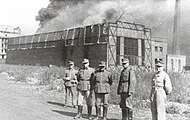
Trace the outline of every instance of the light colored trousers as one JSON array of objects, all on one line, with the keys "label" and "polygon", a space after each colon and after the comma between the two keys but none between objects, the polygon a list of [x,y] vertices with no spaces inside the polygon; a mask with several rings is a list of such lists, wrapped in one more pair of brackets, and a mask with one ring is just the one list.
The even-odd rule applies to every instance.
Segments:
[{"label": "light colored trousers", "polygon": [[[73,86],[69,87],[65,86],[65,93],[66,91],[65,96],[65,105],[68,105],[69,100],[71,100],[72,100],[72,105],[76,105],[77,103],[77,93],[76,86]],[[70,95],[71,95],[71,99],[70,99]]]},{"label": "light colored trousers", "polygon": [[164,89],[162,88],[158,88],[154,90],[152,90],[150,101],[151,99],[151,108],[152,116],[152,120],[166,120],[166,94]]}]

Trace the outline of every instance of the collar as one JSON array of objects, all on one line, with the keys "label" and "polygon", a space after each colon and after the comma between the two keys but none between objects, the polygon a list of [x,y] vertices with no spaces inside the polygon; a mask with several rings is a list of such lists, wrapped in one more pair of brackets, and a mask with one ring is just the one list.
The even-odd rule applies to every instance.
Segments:
[{"label": "collar", "polygon": [[87,70],[91,67],[88,67],[84,68],[86,67],[82,68],[85,70]]},{"label": "collar", "polygon": [[99,69],[100,72],[104,72],[106,70],[104,69]]},{"label": "collar", "polygon": [[74,68],[69,68],[69,70],[74,70]]}]

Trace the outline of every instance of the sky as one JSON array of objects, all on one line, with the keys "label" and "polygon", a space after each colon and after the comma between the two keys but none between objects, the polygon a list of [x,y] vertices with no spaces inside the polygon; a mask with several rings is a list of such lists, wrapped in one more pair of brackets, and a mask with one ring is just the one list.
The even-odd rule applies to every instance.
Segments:
[{"label": "sky", "polygon": [[28,34],[34,34],[39,26],[38,27],[39,22],[35,20],[35,16],[37,16],[39,10],[43,7],[47,7],[48,3],[49,5],[49,0],[0,0],[0,25],[7,25],[15,27],[20,27],[23,35]]},{"label": "sky", "polygon": [[[45,9],[49,3],[49,0],[0,0],[0,25],[8,25],[16,27],[20,27],[22,31],[22,35],[30,34],[34,34],[39,26],[39,21],[36,21],[35,18],[37,15],[39,10],[44,7]],[[190,0],[181,0],[183,5],[183,9],[189,9],[190,1]],[[168,7],[174,7],[174,1],[176,0],[167,0]]]}]

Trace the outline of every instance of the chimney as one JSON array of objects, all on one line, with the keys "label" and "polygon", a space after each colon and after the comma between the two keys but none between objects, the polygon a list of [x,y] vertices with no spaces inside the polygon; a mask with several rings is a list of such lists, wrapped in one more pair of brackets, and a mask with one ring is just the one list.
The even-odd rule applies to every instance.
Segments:
[{"label": "chimney", "polygon": [[175,5],[174,21],[173,32],[173,37],[172,52],[174,54],[180,54],[180,45],[179,44],[181,40],[181,30],[180,26],[181,28],[180,23],[180,1],[182,0],[176,0]]}]

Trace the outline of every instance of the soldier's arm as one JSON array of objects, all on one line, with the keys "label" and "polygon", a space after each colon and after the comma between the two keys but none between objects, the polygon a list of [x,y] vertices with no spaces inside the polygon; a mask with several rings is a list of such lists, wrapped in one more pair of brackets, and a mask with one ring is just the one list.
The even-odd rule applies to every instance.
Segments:
[{"label": "soldier's arm", "polygon": [[75,75],[74,79],[77,80],[78,70],[75,70]]},{"label": "soldier's arm", "polygon": [[118,85],[117,92],[118,96],[120,94],[119,91],[119,90],[121,86],[121,74],[120,76]]},{"label": "soldier's arm", "polygon": [[96,82],[95,78],[96,79],[95,73],[93,73],[91,74],[90,83],[90,89],[93,90],[95,86]]},{"label": "soldier's arm", "polygon": [[171,93],[172,92],[172,88],[171,81],[168,75],[166,73],[164,81],[164,89],[167,95]]},{"label": "soldier's arm", "polygon": [[113,77],[111,73],[110,72],[108,78],[110,86],[112,85],[113,81]]},{"label": "soldier's arm", "polygon": [[77,76],[77,80],[79,83],[80,77],[80,69],[79,69],[76,75]]},{"label": "soldier's arm", "polygon": [[132,70],[130,70],[130,75],[129,80],[130,78],[129,83],[129,94],[133,94],[135,90],[136,84],[136,76],[134,71]]},{"label": "soldier's arm", "polygon": [[67,69],[66,71],[65,69],[65,73],[63,77],[63,81],[66,81],[66,77],[68,77]]}]

